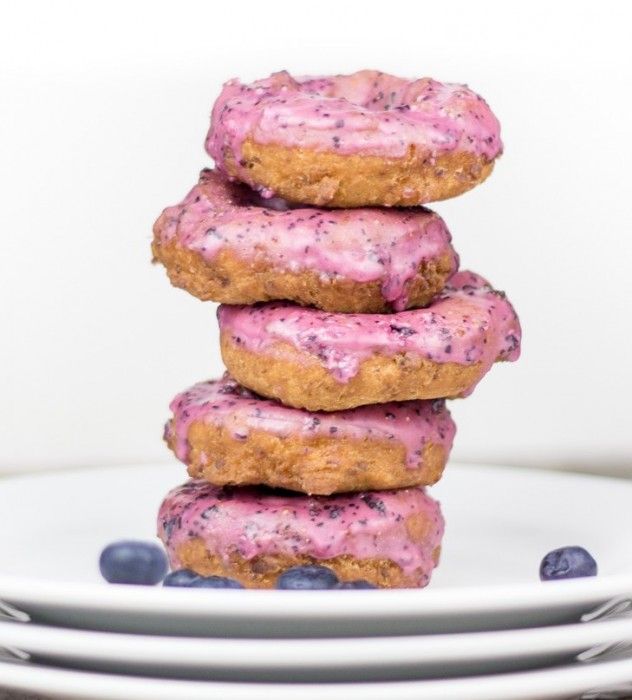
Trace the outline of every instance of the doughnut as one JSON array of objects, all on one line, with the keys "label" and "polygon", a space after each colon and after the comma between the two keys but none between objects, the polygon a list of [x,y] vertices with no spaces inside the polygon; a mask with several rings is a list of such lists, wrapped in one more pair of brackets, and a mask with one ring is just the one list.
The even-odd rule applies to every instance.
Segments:
[{"label": "doughnut", "polygon": [[226,83],[213,108],[205,147],[220,170],[259,191],[263,197],[278,196],[292,202],[332,207],[391,206],[419,205],[456,196],[486,180],[502,150],[499,123],[483,99],[464,85],[441,83],[429,78],[406,80],[370,69],[352,74],[313,78],[295,78],[282,71],[246,86],[235,79]]},{"label": "doughnut", "polygon": [[228,374],[219,380],[202,382],[177,395],[170,405],[173,415],[166,425],[165,440],[177,457],[187,465],[189,475],[219,485],[261,484],[313,494],[328,495],[334,492],[389,489],[432,484],[439,480],[451,449],[456,429],[443,400],[392,403],[361,407],[336,413],[310,412],[288,407],[256,395],[238,384]]},{"label": "doughnut", "polygon": [[366,404],[469,395],[495,361],[518,359],[520,351],[521,330],[515,311],[502,292],[494,291],[482,277],[470,272],[460,272],[453,276],[444,290],[427,308],[388,314],[336,314],[283,302],[274,302],[253,306],[219,306],[218,313],[222,358],[229,372],[238,382],[259,394],[298,408],[333,411]]},{"label": "doughnut", "polygon": [[230,182],[219,171],[203,170],[198,183],[180,204],[166,209],[154,225],[153,259],[163,263],[174,286],[183,288],[200,299],[232,304],[247,304],[278,299],[289,300],[331,311],[350,312],[384,312],[424,306],[440,291],[458,266],[458,258],[451,244],[451,237],[441,217],[425,209],[396,211],[379,209],[329,210],[309,208],[291,208],[282,200],[271,201],[279,210],[266,206],[266,201],[245,185]]},{"label": "doughnut", "polygon": [[377,586],[388,588],[421,587],[427,585],[433,569],[438,562],[444,523],[438,504],[420,488],[338,494],[330,496],[309,496],[289,491],[276,491],[262,487],[237,487],[217,486],[195,478],[168,493],[159,509],[158,534],[165,546],[172,568],[189,568],[204,576],[219,575],[235,578],[248,588],[272,588],[279,574],[295,565],[319,564],[331,567],[342,581],[365,579]]}]

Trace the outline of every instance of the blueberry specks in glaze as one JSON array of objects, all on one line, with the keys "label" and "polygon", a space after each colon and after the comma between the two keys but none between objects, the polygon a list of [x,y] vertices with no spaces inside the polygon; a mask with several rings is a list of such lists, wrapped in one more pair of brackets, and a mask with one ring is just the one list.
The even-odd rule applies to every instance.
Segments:
[{"label": "blueberry specks in glaze", "polygon": [[392,332],[396,334],[401,336],[406,337],[416,334],[418,332],[413,329],[409,327],[398,326],[394,324],[390,324],[390,328]]},{"label": "blueberry specks in glaze", "polygon": [[384,503],[377,495],[373,494],[366,494],[362,496],[362,500],[372,509],[377,511],[382,514],[386,514],[386,508]]},{"label": "blueberry specks in glaze", "polygon": [[179,529],[181,526],[181,521],[180,517],[175,517],[163,522],[162,525],[163,529],[169,538],[174,529]]}]

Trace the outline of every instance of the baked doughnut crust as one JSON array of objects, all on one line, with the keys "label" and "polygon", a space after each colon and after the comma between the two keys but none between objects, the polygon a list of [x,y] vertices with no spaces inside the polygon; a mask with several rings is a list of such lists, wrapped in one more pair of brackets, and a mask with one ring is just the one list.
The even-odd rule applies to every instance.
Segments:
[{"label": "baked doughnut crust", "polygon": [[271,588],[284,569],[301,564],[321,564],[331,567],[341,580],[365,579],[382,588],[425,587],[438,561],[444,524],[439,504],[419,488],[316,497],[256,487],[218,487],[199,480],[192,480],[168,493],[159,509],[158,534],[165,546],[173,568],[189,568],[203,575],[220,575],[235,578],[248,588]]},{"label": "baked doughnut crust", "polygon": [[454,398],[466,392],[481,379],[484,372],[480,363],[464,366],[453,363],[440,364],[403,353],[390,356],[376,355],[362,362],[356,375],[345,384],[339,382],[317,362],[308,361],[291,346],[280,344],[274,347],[275,358],[266,355],[265,361],[258,355],[234,343],[225,334],[220,339],[221,354],[225,365],[241,384],[262,395],[274,398],[289,406],[315,411],[337,411],[370,404],[423,399]]},{"label": "baked doughnut crust", "polygon": [[[291,202],[307,202],[318,206],[341,207],[368,207],[372,206],[407,207],[449,199],[460,195],[485,181],[493,171],[494,163],[483,156],[462,152],[449,153],[431,157],[411,145],[403,157],[394,158],[366,155],[339,155],[335,153],[322,153],[299,148],[286,148],[273,144],[256,144],[249,138],[244,144],[241,159],[247,166],[251,183]],[[228,175],[236,178],[243,177],[232,152],[225,151],[225,168]]]},{"label": "baked doughnut crust", "polygon": [[331,311],[366,313],[417,308],[428,304],[458,267],[458,258],[452,246],[450,234],[440,216],[422,208],[401,210],[363,209],[334,211],[312,208],[289,208],[286,202],[274,201],[275,210],[245,185],[229,182],[219,171],[203,170],[198,183],[181,203],[165,209],[154,225],[153,258],[165,266],[171,282],[201,299],[231,304],[250,304],[262,301],[285,299]]},{"label": "baked doughnut crust", "polygon": [[226,375],[220,380],[199,383],[175,397],[171,404],[173,416],[166,425],[165,439],[176,456],[187,465],[190,477],[202,478],[216,485],[262,484],[311,494],[326,495],[336,492],[382,490],[432,484],[439,480],[449,456],[456,429],[443,400],[384,404],[331,413],[309,412],[291,408],[253,394]]},{"label": "baked doughnut crust", "polygon": [[227,83],[214,106],[206,147],[219,169],[260,191],[264,196],[280,196],[289,201],[330,207],[411,206],[454,197],[485,181],[502,151],[499,122],[481,97],[465,86],[440,83],[427,77],[411,81],[368,69],[353,74],[313,78],[294,78],[284,71],[246,86],[234,80]]},{"label": "baked doughnut crust", "polygon": [[[193,538],[174,549],[172,560],[177,567],[187,568],[205,576],[227,576],[239,581],[247,588],[265,589],[274,587],[277,577],[286,570],[294,566],[319,564],[331,568],[341,581],[366,580],[380,588],[409,588],[424,587],[430,582],[423,577],[421,584],[416,576],[410,576],[404,573],[399,566],[387,558],[379,559],[357,559],[350,556],[341,556],[323,560],[305,555],[295,555],[291,556],[276,554],[261,555],[249,560],[245,560],[237,555],[233,555],[227,560],[209,552],[201,538]],[[439,544],[432,552],[432,560],[435,567],[439,564],[441,548]]]},{"label": "baked doughnut crust", "polygon": [[502,293],[494,291],[484,279],[470,272],[459,272],[452,278],[444,290],[427,308],[388,315],[374,314],[329,314],[280,302],[254,307],[219,306],[218,312],[222,358],[231,375],[241,384],[258,393],[298,408],[332,411],[368,404],[468,395],[496,361],[515,360],[519,357],[521,329],[514,309]]}]

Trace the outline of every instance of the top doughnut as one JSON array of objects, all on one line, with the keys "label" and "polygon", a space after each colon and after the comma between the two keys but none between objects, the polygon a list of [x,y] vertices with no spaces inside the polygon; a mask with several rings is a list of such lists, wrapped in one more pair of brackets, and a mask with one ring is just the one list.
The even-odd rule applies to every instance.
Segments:
[{"label": "top doughnut", "polygon": [[367,70],[348,75],[312,78],[294,78],[284,71],[246,86],[235,79],[226,83],[214,106],[205,147],[219,169],[259,191],[263,197],[279,196],[291,202],[333,207],[388,206],[414,206],[458,196],[486,179],[502,150],[499,123],[483,99],[464,85],[444,84],[428,78],[410,81],[377,71]]}]

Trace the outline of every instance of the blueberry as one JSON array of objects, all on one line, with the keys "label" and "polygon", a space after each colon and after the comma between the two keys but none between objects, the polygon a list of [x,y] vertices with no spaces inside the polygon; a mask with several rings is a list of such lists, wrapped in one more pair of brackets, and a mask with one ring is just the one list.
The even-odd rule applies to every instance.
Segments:
[{"label": "blueberry", "polygon": [[342,582],[335,586],[336,589],[377,589],[377,586],[365,580],[354,580],[350,581],[346,581]]},{"label": "blueberry", "polygon": [[540,579],[544,581],[593,576],[597,575],[597,564],[593,557],[589,554],[587,550],[579,546],[567,546],[549,552],[542,560],[539,571]]},{"label": "blueberry", "polygon": [[292,567],[283,572],[278,578],[276,584],[276,589],[294,590],[321,589],[333,589],[338,585],[339,581],[335,573],[330,569],[326,567],[318,565],[309,565],[305,566],[298,566]]},{"label": "blueberry", "polygon": [[163,586],[170,587],[187,587],[191,586],[193,581],[201,577],[200,575],[189,569],[183,568],[171,572],[163,579]]},{"label": "blueberry", "polygon": [[189,585],[191,588],[241,589],[245,587],[238,581],[229,577],[217,576],[214,575],[206,577],[200,576],[193,580]]},{"label": "blueberry", "polygon": [[168,562],[165,552],[159,545],[141,541],[123,540],[112,543],[105,547],[100,556],[99,565],[101,573],[106,580],[111,583],[146,585],[155,585],[163,579],[168,570]]}]

